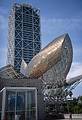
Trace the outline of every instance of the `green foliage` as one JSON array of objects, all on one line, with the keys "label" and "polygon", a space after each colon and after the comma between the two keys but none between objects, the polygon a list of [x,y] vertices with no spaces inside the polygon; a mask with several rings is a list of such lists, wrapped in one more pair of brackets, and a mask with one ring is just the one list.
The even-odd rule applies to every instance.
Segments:
[{"label": "green foliage", "polygon": [[79,114],[82,113],[82,96],[77,97],[79,98],[73,98],[73,100],[67,100],[67,101],[64,105],[64,113],[69,113],[70,112],[75,114]]},{"label": "green foliage", "polygon": [[77,97],[79,98],[74,98],[71,100],[72,99],[68,100],[67,100],[61,103],[62,102],[54,102],[54,104],[47,104],[46,106],[46,110],[45,108],[46,113],[53,113],[51,114],[58,113],[67,113],[78,114],[82,113],[82,96]]}]

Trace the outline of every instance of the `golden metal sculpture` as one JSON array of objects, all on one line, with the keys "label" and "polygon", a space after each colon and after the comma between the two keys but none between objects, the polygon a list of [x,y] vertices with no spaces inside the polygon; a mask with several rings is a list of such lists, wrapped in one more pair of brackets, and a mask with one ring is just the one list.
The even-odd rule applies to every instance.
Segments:
[{"label": "golden metal sculpture", "polygon": [[35,56],[33,58],[29,63],[27,66],[26,64],[23,59],[21,70],[25,76],[32,78],[38,78],[42,76],[44,76],[48,73],[49,75],[49,72],[47,72],[54,68],[56,70],[55,74],[56,72],[55,78],[56,76],[55,80],[58,80],[56,79],[58,75],[60,78],[59,74],[61,74],[62,78],[61,76],[61,79],[65,79],[67,75],[67,74],[69,71],[72,61],[73,52],[72,47],[71,41],[68,34],[65,34],[55,39],[44,48]]}]

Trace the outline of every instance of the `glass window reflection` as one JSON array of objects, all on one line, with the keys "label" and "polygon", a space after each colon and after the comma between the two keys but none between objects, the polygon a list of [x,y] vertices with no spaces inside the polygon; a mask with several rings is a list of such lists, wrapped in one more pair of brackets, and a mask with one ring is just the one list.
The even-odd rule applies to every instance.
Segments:
[{"label": "glass window reflection", "polygon": [[23,92],[17,92],[17,95],[16,100],[17,98],[16,103],[16,109],[19,110],[25,110],[25,93]]},{"label": "glass window reflection", "polygon": [[6,90],[5,103],[4,118],[4,119],[9,120],[36,120],[36,102],[37,104],[36,99],[36,92],[35,94],[36,90],[34,89],[25,89],[21,87],[21,89],[17,88],[19,89],[12,89],[12,86],[11,89]]},{"label": "glass window reflection", "polygon": [[6,110],[9,111],[15,111],[15,103],[16,97],[15,92],[7,91],[6,102],[7,102],[6,106]]}]

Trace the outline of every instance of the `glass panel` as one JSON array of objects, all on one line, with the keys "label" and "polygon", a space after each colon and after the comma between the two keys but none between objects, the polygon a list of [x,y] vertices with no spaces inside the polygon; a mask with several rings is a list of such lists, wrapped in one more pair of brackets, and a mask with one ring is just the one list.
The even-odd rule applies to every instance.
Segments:
[{"label": "glass panel", "polygon": [[35,91],[28,91],[27,94],[27,119],[30,120],[35,120],[36,119],[36,115],[35,102]]},{"label": "glass panel", "polygon": [[24,110],[25,112],[25,92],[17,92],[17,96],[16,100],[17,98],[16,103],[16,109],[17,111],[20,110],[18,111]]},{"label": "glass panel", "polygon": [[25,120],[25,92],[17,92],[16,101],[16,112],[15,119],[18,120]]},{"label": "glass panel", "polygon": [[36,103],[35,98],[35,90],[19,90],[17,91],[16,89],[12,91],[7,91],[6,94],[6,102],[4,118],[6,120],[36,120],[36,108],[35,104],[36,106],[35,101]]},{"label": "glass panel", "polygon": [[31,120],[35,120],[36,118],[36,110],[35,97],[35,91],[32,91],[31,94],[32,103],[31,106],[32,104],[31,113]]},{"label": "glass panel", "polygon": [[15,92],[7,91],[6,98],[6,111],[15,111],[15,104],[16,96]]}]

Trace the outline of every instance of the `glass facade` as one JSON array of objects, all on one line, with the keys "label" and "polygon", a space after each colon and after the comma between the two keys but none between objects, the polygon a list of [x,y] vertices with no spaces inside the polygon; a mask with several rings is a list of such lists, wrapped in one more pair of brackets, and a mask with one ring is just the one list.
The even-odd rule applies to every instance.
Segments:
[{"label": "glass facade", "polygon": [[13,65],[15,69],[19,72],[20,72],[20,70],[22,59],[24,59],[24,61],[28,64],[33,57],[35,55],[39,52],[41,48],[40,33],[40,17],[39,12],[40,12],[39,10],[34,8],[30,5],[26,4],[21,4],[15,3],[10,13],[9,20],[9,31],[8,36],[9,34],[8,39],[8,62],[7,60],[8,64],[9,64]]},{"label": "glass facade", "polygon": [[20,87],[22,88],[17,87],[19,88],[13,87],[15,88],[11,87],[9,87],[2,90],[3,97],[2,102],[1,120],[37,120],[37,92],[35,88],[26,88]]}]

